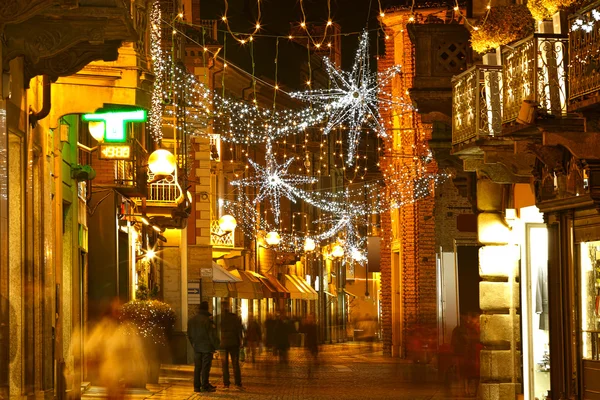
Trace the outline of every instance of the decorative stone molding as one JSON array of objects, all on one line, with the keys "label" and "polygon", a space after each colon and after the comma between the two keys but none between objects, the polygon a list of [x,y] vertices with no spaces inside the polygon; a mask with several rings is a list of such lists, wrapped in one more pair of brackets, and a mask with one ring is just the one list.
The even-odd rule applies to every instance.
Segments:
[{"label": "decorative stone molding", "polygon": [[505,184],[516,183],[529,183],[530,180],[528,176],[523,176],[517,175],[510,170],[506,165],[498,163],[490,164],[485,163],[483,158],[469,158],[471,157],[463,159],[463,166],[465,171],[474,172],[486,176],[495,183]]},{"label": "decorative stone molding", "polygon": [[46,74],[50,77],[52,81],[56,81],[60,76],[67,76],[75,73],[91,62],[99,60],[108,61],[115,61],[118,57],[118,50],[121,44],[121,41],[110,41],[101,45],[97,45],[86,43],[82,43],[69,50],[49,58],[44,58],[35,63],[25,63],[24,76],[27,88],[28,87],[30,79],[38,75]]},{"label": "decorative stone molding", "polygon": [[43,10],[57,3],[53,0],[3,0],[0,4],[0,31],[2,31],[4,26],[8,23],[19,23],[28,19],[37,14]]}]

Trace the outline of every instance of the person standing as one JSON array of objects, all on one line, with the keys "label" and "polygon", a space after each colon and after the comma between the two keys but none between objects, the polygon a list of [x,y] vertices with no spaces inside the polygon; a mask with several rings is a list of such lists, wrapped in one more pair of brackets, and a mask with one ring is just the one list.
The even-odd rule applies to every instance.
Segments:
[{"label": "person standing", "polygon": [[237,389],[242,389],[241,371],[239,362],[240,348],[242,342],[243,328],[241,318],[230,311],[230,304],[227,302],[221,302],[222,313],[220,319],[220,326],[221,336],[220,349],[224,387],[228,389],[230,385],[229,364],[230,357],[234,374],[234,382]]},{"label": "person standing", "polygon": [[212,315],[208,310],[208,302],[204,301],[200,303],[200,312],[188,321],[188,338],[195,352],[194,361],[194,392],[213,392],[217,389],[209,383],[209,375],[212,364],[213,354],[220,346],[215,324],[212,319]]}]

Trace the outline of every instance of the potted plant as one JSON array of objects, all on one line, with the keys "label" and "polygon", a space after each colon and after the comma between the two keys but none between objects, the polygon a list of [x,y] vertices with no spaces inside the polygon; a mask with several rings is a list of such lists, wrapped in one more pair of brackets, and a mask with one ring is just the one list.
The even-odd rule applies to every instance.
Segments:
[{"label": "potted plant", "polygon": [[485,53],[495,49],[501,46],[523,38],[533,33],[535,28],[535,21],[527,7],[523,5],[511,5],[505,6],[492,7],[488,15],[480,20],[476,25],[477,29],[473,29],[471,33],[471,42],[473,50],[479,53]]},{"label": "potted plant", "polygon": [[142,299],[137,299],[124,304],[121,309],[120,317],[121,323],[129,323],[137,328],[137,333],[141,338],[144,345],[144,349],[148,362],[147,383],[158,383],[158,379],[161,359],[164,357],[164,349],[167,347],[168,339],[171,334],[174,327],[176,316],[173,310],[168,304],[158,300],[150,299],[141,295]]},{"label": "potted plant", "polygon": [[542,21],[548,19],[552,19],[554,14],[561,10],[568,8],[580,0],[527,0],[527,6],[532,15],[534,19],[538,21]]}]

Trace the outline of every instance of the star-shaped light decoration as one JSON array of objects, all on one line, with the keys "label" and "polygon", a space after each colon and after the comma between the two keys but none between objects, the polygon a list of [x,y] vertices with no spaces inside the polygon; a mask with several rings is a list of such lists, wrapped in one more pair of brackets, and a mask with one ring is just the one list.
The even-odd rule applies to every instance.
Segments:
[{"label": "star-shaped light decoration", "polygon": [[316,183],[317,179],[313,177],[292,174],[287,171],[294,158],[291,158],[282,164],[278,164],[275,157],[272,153],[270,143],[267,143],[266,167],[263,167],[252,160],[248,160],[256,172],[255,176],[241,179],[230,182],[231,185],[247,187],[254,186],[259,188],[259,193],[253,203],[257,203],[269,197],[273,212],[275,223],[279,225],[280,213],[280,197],[284,196],[294,203],[296,200],[292,190],[298,185],[312,183]]},{"label": "star-shaped light decoration", "polygon": [[312,90],[290,93],[292,97],[311,102],[324,106],[329,118],[323,133],[327,134],[334,128],[345,123],[349,128],[348,157],[347,161],[350,166],[354,163],[356,148],[363,125],[369,127],[382,137],[387,137],[384,124],[380,122],[379,109],[393,107],[410,107],[400,98],[382,90],[396,74],[400,73],[400,66],[396,65],[379,74],[371,72],[369,63],[368,34],[365,30],[361,36],[354,64],[351,72],[341,71],[336,68],[328,58],[324,56],[324,63],[331,82],[331,89]]}]

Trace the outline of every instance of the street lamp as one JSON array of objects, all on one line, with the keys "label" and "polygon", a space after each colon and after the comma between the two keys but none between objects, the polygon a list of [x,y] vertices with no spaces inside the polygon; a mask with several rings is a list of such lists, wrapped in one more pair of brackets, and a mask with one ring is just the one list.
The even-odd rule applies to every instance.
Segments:
[{"label": "street lamp", "polygon": [[339,244],[336,244],[333,248],[332,252],[332,256],[336,258],[340,258],[344,256],[344,251],[343,247]]},{"label": "street lamp", "polygon": [[315,241],[311,238],[306,238],[304,244],[304,251],[308,252],[313,251],[315,250],[316,246],[316,245]]},{"label": "street lamp", "polygon": [[176,161],[175,157],[172,153],[167,150],[163,149],[158,149],[153,152],[149,157],[148,162],[148,166],[151,172],[155,175],[171,175],[176,167]]},{"label": "street lamp", "polygon": [[276,246],[280,243],[281,239],[280,235],[275,231],[271,231],[273,232],[270,232],[266,235],[265,240],[269,246]]},{"label": "street lamp", "polygon": [[223,215],[218,221],[219,227],[221,231],[226,232],[233,232],[237,226],[237,222],[235,218],[231,215],[227,214],[228,215]]},{"label": "street lamp", "polygon": [[95,140],[99,142],[103,142],[104,140],[105,125],[104,121],[89,121],[88,125],[88,129],[90,133],[90,134]]}]

